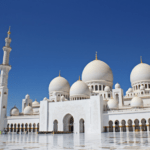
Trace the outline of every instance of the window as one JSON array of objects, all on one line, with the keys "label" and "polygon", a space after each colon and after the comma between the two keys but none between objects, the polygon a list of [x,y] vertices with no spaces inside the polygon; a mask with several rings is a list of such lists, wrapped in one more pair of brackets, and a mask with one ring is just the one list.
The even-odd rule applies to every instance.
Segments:
[{"label": "window", "polygon": [[108,94],[109,99],[110,98],[110,94]]},{"label": "window", "polygon": [[105,84],[103,87],[103,91],[105,88]]},{"label": "window", "polygon": [[99,90],[101,90],[101,85],[99,85]]},{"label": "window", "polygon": [[95,91],[99,90],[98,89],[98,86],[96,84],[95,86]]},{"label": "window", "polygon": [[147,88],[147,84],[145,84],[145,88]]}]

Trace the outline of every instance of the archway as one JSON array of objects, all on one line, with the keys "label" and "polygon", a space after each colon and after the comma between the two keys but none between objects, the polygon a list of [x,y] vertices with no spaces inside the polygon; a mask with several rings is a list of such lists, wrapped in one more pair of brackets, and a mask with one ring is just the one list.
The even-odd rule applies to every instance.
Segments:
[{"label": "archway", "polygon": [[13,132],[13,124],[11,124],[11,132]]},{"label": "archway", "polygon": [[119,123],[119,121],[117,119],[115,122],[115,132],[120,132]]},{"label": "archway", "polygon": [[80,133],[84,133],[84,129],[85,131],[84,126],[84,120],[82,119],[81,118],[79,122],[80,126]]},{"label": "archway", "polygon": [[113,122],[111,121],[109,121],[109,132],[113,132]]},{"label": "archway", "polygon": [[129,132],[132,132],[133,131],[132,120],[130,119],[129,118],[128,123]]},{"label": "archway", "polygon": [[65,116],[63,120],[63,128],[64,132],[73,132],[74,130],[74,119],[72,115],[68,114],[66,115]]},{"label": "archway", "polygon": [[16,132],[16,124],[14,124],[14,132]]},{"label": "archway", "polygon": [[122,132],[126,132],[126,121],[124,120],[121,121],[122,127]]},{"label": "archway", "polygon": [[24,132],[24,124],[21,124],[21,132]]},{"label": "archway", "polygon": [[25,127],[25,131],[29,130],[28,129],[28,124],[26,122]]},{"label": "archway", "polygon": [[56,120],[54,120],[53,127],[53,131],[56,132],[58,131],[58,121]]},{"label": "archway", "polygon": [[36,124],[34,122],[33,127],[33,132],[35,132],[35,128]]},{"label": "archway", "polygon": [[20,124],[18,124],[18,130],[16,131],[20,132]]},{"label": "archway", "polygon": [[147,131],[146,120],[144,119],[141,120],[142,126],[141,125],[142,131]]},{"label": "archway", "polygon": [[7,124],[7,132],[9,132],[9,124]]},{"label": "archway", "polygon": [[139,120],[137,119],[134,121],[135,125],[135,131],[140,131]]},{"label": "archway", "polygon": [[29,125],[29,132],[31,132],[31,122]]}]

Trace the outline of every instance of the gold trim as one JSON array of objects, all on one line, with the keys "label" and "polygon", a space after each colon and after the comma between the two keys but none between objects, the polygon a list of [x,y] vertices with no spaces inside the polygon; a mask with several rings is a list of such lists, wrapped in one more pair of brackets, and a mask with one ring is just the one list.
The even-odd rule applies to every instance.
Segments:
[{"label": "gold trim", "polygon": [[10,26],[9,25],[9,29],[7,33],[10,35],[11,34],[10,30]]},{"label": "gold trim", "polygon": [[96,50],[95,59],[96,60],[98,60],[97,56],[97,52]]},{"label": "gold trim", "polygon": [[143,63],[142,60],[142,56],[140,56],[140,60],[142,64]]}]

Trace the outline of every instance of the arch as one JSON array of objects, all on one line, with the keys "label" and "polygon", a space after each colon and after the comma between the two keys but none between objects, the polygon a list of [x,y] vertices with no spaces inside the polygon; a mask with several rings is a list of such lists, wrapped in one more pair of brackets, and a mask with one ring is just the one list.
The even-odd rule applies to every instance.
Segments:
[{"label": "arch", "polygon": [[25,131],[28,131],[28,124],[26,122],[25,127]]},{"label": "arch", "polygon": [[14,124],[14,132],[16,132],[16,124]]},{"label": "arch", "polygon": [[29,127],[29,132],[31,132],[31,126],[32,126],[30,122]]},{"label": "arch", "polygon": [[74,128],[74,119],[72,115],[70,114],[66,114],[63,119],[63,131],[66,132],[72,132],[73,134]]},{"label": "arch", "polygon": [[80,119],[79,123],[80,125],[79,124],[80,130],[79,128],[80,133],[84,133],[85,129],[84,124],[84,119]]},{"label": "arch", "polygon": [[99,85],[99,91],[101,91],[101,85]]},{"label": "arch", "polygon": [[139,90],[140,89],[140,85],[138,85]]},{"label": "arch", "polygon": [[121,130],[122,132],[126,132],[126,121],[124,120],[121,121],[122,126]]},{"label": "arch", "polygon": [[9,132],[9,124],[7,124],[7,132]]},{"label": "arch", "polygon": [[21,132],[24,132],[24,124],[22,122],[21,127]]},{"label": "arch", "polygon": [[110,98],[110,94],[108,94],[108,98]]},{"label": "arch", "polygon": [[132,120],[130,119],[129,118],[128,123],[129,132],[133,132]]},{"label": "arch", "polygon": [[147,131],[146,120],[143,118],[141,121],[142,126],[141,127],[142,131]]},{"label": "arch", "polygon": [[98,86],[96,84],[95,86],[95,91],[99,90],[98,89]]},{"label": "arch", "polygon": [[11,124],[11,132],[13,132],[13,124]]},{"label": "arch", "polygon": [[105,88],[105,85],[103,85],[103,92]]},{"label": "arch", "polygon": [[58,131],[58,121],[56,120],[54,120],[53,125],[53,131],[56,132]]},{"label": "arch", "polygon": [[108,122],[109,126],[109,132],[113,132],[113,122],[111,120]]},{"label": "arch", "polygon": [[115,122],[115,132],[120,132],[119,121],[117,119]]},{"label": "arch", "polygon": [[18,127],[17,132],[20,132],[20,124],[18,124]]},{"label": "arch", "polygon": [[34,122],[33,127],[33,132],[35,132],[35,130],[36,124]]},{"label": "arch", "polygon": [[135,127],[135,131],[140,131],[139,120],[137,119],[134,120]]}]

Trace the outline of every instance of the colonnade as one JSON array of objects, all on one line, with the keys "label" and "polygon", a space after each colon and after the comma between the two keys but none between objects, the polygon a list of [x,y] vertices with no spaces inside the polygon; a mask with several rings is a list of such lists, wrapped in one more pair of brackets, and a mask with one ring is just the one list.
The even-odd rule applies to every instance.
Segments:
[{"label": "colonnade", "polygon": [[32,132],[38,132],[39,130],[39,123],[35,124],[37,123],[30,124],[32,123],[26,124],[28,123],[24,124],[25,123],[19,124],[21,123],[17,124],[16,123],[14,124],[7,124],[7,130],[6,128],[7,132],[27,132],[25,131]]},{"label": "colonnade", "polygon": [[120,122],[117,120],[113,122],[111,119],[108,123],[108,126],[104,126],[104,132],[131,132],[136,131],[134,132],[143,131],[150,131],[150,120],[149,118],[146,122],[146,119],[142,118],[144,119],[138,120],[139,119],[131,120],[132,119],[126,120],[128,121],[123,120]]}]

